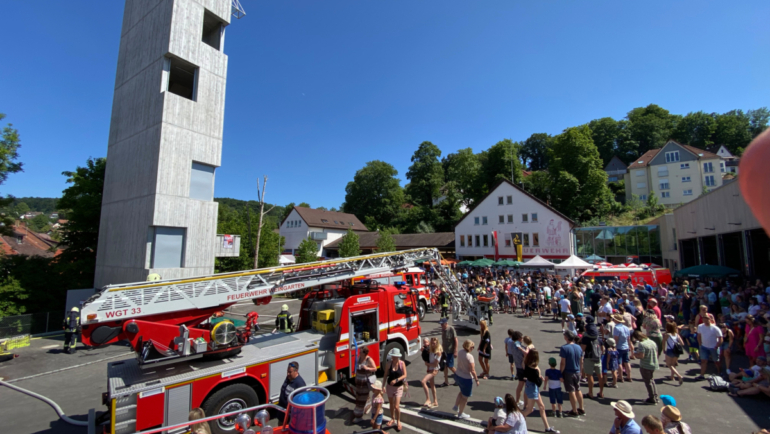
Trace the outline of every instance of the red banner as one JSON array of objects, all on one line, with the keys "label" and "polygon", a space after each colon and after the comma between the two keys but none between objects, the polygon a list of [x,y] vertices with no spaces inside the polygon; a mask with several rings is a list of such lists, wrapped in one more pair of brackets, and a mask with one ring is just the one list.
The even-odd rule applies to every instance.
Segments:
[{"label": "red banner", "polygon": [[498,242],[497,231],[492,231],[492,235],[494,239],[495,255],[495,261],[498,261],[499,259],[498,246]]}]

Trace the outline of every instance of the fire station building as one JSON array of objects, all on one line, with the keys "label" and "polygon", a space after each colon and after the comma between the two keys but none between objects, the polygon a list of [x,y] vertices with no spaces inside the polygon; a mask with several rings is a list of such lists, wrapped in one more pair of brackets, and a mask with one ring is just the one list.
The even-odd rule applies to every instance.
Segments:
[{"label": "fire station building", "polygon": [[522,245],[522,262],[538,255],[550,261],[558,263],[572,255],[574,246],[572,229],[576,227],[575,222],[521,188],[506,180],[502,180],[461,219],[455,227],[455,245],[457,258],[463,260],[483,258],[496,259],[495,232],[497,236],[497,259],[517,259],[516,252],[512,239],[518,236]]}]

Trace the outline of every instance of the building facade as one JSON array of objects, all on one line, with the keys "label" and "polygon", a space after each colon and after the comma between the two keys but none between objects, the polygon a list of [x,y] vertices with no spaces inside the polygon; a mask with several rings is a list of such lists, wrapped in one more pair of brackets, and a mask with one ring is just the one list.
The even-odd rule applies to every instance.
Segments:
[{"label": "building facade", "polygon": [[731,182],[726,185],[674,210],[673,214],[676,227],[676,233],[681,269],[702,264],[721,265],[739,270],[747,276],[765,279],[770,278],[770,240],[745,201],[738,182]]},{"label": "building facade", "polygon": [[317,243],[318,247],[317,257],[328,257],[325,246],[339,239],[346,234],[349,228],[356,232],[368,232],[365,226],[354,214],[320,210],[295,206],[294,208],[279,226],[279,234],[285,238],[283,254],[295,254],[301,242],[309,238]]},{"label": "building facade", "polygon": [[619,264],[631,262],[639,264],[646,263],[652,263],[662,265],[662,258],[659,225],[650,225],[628,226],[609,226],[583,227],[575,229],[574,236],[576,255],[584,259],[599,257],[608,262],[615,264]]},{"label": "building facade", "polygon": [[223,51],[225,27],[229,24],[232,0],[126,0],[121,34],[109,138],[96,267],[95,286],[145,280],[150,273],[158,273],[163,279],[212,274],[214,265],[218,205],[213,200],[215,172],[220,165],[222,142],[226,78],[228,60]]},{"label": "building facade", "polygon": [[574,222],[548,205],[507,180],[503,180],[494,187],[491,192],[476,204],[455,226],[455,247],[457,259],[486,258],[495,258],[495,243],[493,232],[497,232],[498,242],[498,258],[516,258],[516,251],[511,238],[518,235],[522,241],[522,255],[524,260],[539,255],[549,260],[559,262],[569,257],[573,252],[572,230],[575,226]]},{"label": "building facade", "polygon": [[624,179],[624,177],[627,172],[627,165],[620,160],[617,156],[613,156],[613,157],[604,169],[608,176],[608,183],[612,182],[616,182]]},{"label": "building facade", "polygon": [[628,173],[624,174],[626,194],[626,200],[630,201],[634,195],[643,200],[647,200],[648,196],[653,193],[657,196],[659,203],[668,206],[674,206],[691,201],[700,196],[704,190],[709,191],[722,186],[722,177],[725,172],[725,161],[719,155],[670,140],[662,148],[648,151],[628,166]]},{"label": "building facade", "polygon": [[[435,248],[440,252],[443,258],[453,258],[455,255],[455,237],[454,232],[441,232],[437,233],[397,234],[391,235],[395,245],[396,251],[406,250],[420,248]],[[359,245],[362,255],[367,254],[376,253],[377,249],[377,244],[380,234],[379,232],[367,232],[363,233],[359,233]],[[325,256],[334,258],[339,256],[339,245],[342,239],[338,239],[324,245]]]}]

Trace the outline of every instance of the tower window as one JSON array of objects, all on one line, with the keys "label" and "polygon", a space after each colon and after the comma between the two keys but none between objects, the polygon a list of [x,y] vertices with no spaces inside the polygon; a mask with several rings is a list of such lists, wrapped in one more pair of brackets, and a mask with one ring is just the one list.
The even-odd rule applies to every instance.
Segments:
[{"label": "tower window", "polygon": [[213,201],[214,179],[215,167],[199,163],[193,162],[191,173],[189,198],[207,201]]},{"label": "tower window", "polygon": [[205,9],[204,14],[202,36],[202,41],[213,48],[220,51],[222,50],[222,44],[224,37],[224,26],[222,20],[214,14]]},{"label": "tower window", "polygon": [[162,91],[167,91],[185,98],[195,101],[197,87],[198,69],[195,65],[177,58],[167,57],[164,62],[164,81],[163,79],[164,86]]}]

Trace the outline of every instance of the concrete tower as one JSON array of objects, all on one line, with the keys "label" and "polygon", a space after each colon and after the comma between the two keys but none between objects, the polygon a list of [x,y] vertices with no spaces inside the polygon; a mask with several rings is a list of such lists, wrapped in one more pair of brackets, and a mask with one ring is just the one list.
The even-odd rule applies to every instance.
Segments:
[{"label": "concrete tower", "polygon": [[213,273],[218,204],[213,201],[215,170],[220,167],[228,57],[223,52],[225,27],[229,24],[232,0],[126,0],[121,35],[108,146],[107,161],[96,267],[95,286],[145,280],[149,273],[158,273],[165,279]]}]

